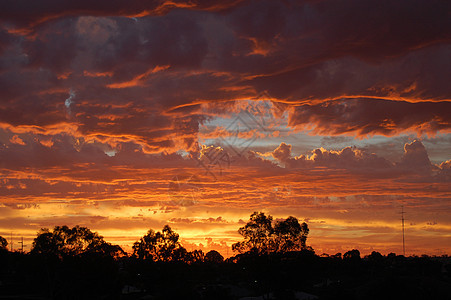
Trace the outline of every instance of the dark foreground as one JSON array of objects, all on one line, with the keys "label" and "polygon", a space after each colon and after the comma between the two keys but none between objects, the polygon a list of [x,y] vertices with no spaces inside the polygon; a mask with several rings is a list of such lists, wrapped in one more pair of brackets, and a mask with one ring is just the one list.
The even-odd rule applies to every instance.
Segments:
[{"label": "dark foreground", "polygon": [[341,256],[319,257],[312,252],[306,251],[261,256],[249,255],[241,255],[221,263],[207,262],[198,262],[189,264],[181,262],[162,262],[158,263],[126,257],[116,259],[95,254],[78,257],[66,257],[62,259],[52,256],[24,254],[4,251],[0,253],[0,299],[288,299],[451,299],[451,257],[405,257],[392,254],[385,256],[375,253],[364,258],[353,256],[342,259]]}]

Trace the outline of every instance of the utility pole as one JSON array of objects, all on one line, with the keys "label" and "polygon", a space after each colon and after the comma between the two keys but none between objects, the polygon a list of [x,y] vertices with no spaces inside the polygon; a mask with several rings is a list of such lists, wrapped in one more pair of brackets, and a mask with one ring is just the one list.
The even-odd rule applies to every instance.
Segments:
[{"label": "utility pole", "polygon": [[402,219],[401,217],[402,223],[402,236],[403,250],[403,254],[405,257],[405,236],[404,221],[405,221],[404,217],[404,213],[405,213],[403,209],[403,204],[401,207],[402,211],[401,212]]},{"label": "utility pole", "polygon": [[23,253],[24,252],[24,248],[23,237],[21,237],[21,241],[17,243],[21,244],[20,252]]},{"label": "utility pole", "polygon": [[11,252],[13,252],[13,235],[11,230],[11,236],[10,240],[11,248]]}]

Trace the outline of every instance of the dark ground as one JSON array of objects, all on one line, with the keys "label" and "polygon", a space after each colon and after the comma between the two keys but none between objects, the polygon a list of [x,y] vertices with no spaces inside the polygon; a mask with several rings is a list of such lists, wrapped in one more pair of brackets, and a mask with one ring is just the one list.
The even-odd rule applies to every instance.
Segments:
[{"label": "dark ground", "polygon": [[50,256],[16,253],[1,251],[0,256],[0,299],[219,299],[240,299],[246,297],[261,297],[257,299],[354,299],[451,299],[451,257],[405,257],[392,254],[385,256],[374,254],[362,259],[358,256],[343,259],[339,256],[329,257],[320,257],[308,251],[259,256],[251,255],[241,255],[222,263],[200,262],[189,264],[182,262],[155,263],[126,257],[117,259],[94,254],[60,259]]}]

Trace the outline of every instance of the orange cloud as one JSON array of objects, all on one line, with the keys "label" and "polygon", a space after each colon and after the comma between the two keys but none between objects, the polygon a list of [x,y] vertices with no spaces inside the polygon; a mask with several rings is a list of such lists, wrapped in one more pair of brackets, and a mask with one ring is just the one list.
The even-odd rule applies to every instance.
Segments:
[{"label": "orange cloud", "polygon": [[24,141],[17,135],[14,135],[10,140],[11,143],[21,145],[26,145]]},{"label": "orange cloud", "polygon": [[116,89],[121,88],[133,87],[142,85],[143,83],[144,85],[143,80],[147,78],[150,74],[153,74],[167,69],[171,66],[167,65],[163,65],[165,66],[157,66],[153,68],[142,74],[140,74],[135,77],[131,80],[126,82],[111,84],[107,85],[108,88]]}]

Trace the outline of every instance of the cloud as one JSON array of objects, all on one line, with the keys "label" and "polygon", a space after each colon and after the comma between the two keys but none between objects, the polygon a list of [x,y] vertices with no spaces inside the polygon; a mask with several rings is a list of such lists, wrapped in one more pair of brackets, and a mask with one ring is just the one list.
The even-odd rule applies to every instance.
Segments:
[{"label": "cloud", "polygon": [[[227,1],[224,3],[219,3],[215,1],[179,1],[181,0],[167,2],[163,1],[144,2],[140,1],[118,2],[113,3],[103,0],[94,3],[84,0],[80,1],[75,4],[69,1],[45,0],[36,5],[30,6],[28,2],[23,0],[13,1],[15,0],[3,0],[1,8],[0,19],[21,24],[37,25],[58,18],[74,15],[103,16],[126,16],[130,17],[134,16],[139,17],[150,15],[160,15],[166,13],[172,9],[180,8],[193,9],[202,9],[216,11],[223,10],[236,5],[242,1]],[[27,7],[26,11],[23,7]]]},{"label": "cloud", "polygon": [[287,166],[296,168],[299,167],[304,168],[325,167],[329,168],[358,169],[363,169],[374,170],[391,168],[392,163],[383,158],[371,153],[368,153],[359,149],[351,147],[347,147],[340,150],[327,150],[323,148],[313,150],[311,156],[306,156],[302,155],[291,159],[287,162]]},{"label": "cloud", "polygon": [[439,167],[442,169],[451,169],[451,160],[447,160],[449,161],[442,162]]},{"label": "cloud", "polygon": [[10,140],[11,143],[21,145],[23,146],[26,145],[24,141],[17,135],[14,135]]},{"label": "cloud", "polygon": [[4,206],[14,209],[21,210],[33,208],[34,209],[39,209],[39,204],[31,203],[3,203]]},{"label": "cloud", "polygon": [[451,106],[449,102],[431,102],[411,103],[403,101],[399,101],[368,99],[347,99],[343,100],[331,101],[319,104],[306,104],[295,107],[289,117],[289,126],[298,127],[304,129],[312,128],[315,133],[323,135],[339,135],[341,134],[352,135],[362,138],[377,134],[388,136],[397,135],[404,132],[414,132],[420,134],[429,134],[433,135],[440,130],[447,132],[451,129],[451,121],[449,117],[451,113]]},{"label": "cloud", "polygon": [[[78,125],[81,134],[101,134],[119,138],[134,132],[134,138],[145,144],[150,152],[167,151],[178,147],[170,133],[175,129],[172,125],[180,115],[173,109],[194,106],[203,103],[220,106],[217,102],[256,97],[266,90],[274,100],[297,105],[291,117],[291,125],[300,127],[307,125],[300,117],[304,117],[323,134],[377,134],[394,135],[413,130],[424,134],[449,130],[449,86],[446,81],[449,76],[449,34],[445,29],[447,4],[442,1],[417,1],[415,5],[390,2],[355,1],[317,2],[230,1],[225,3],[209,1],[133,4],[80,3],[76,5],[66,2],[45,1],[22,12],[21,2],[4,1],[1,17],[4,21],[1,39],[7,41],[1,61],[5,71],[0,74],[0,84],[3,104],[0,108],[0,117],[10,124],[49,125],[67,121],[65,100],[71,89],[77,92],[77,102],[70,105],[72,122]],[[334,110],[351,110],[367,113],[378,106],[378,114],[371,118],[345,119],[342,126],[333,122],[345,116],[329,119]],[[183,146],[190,149],[198,131],[198,124],[205,121],[194,109],[192,126]],[[390,112],[404,110],[411,112],[405,117]],[[14,32],[14,26],[23,26],[30,31]],[[137,20],[118,16],[141,15]],[[385,100],[397,100],[390,104]]]},{"label": "cloud", "polygon": [[346,147],[340,150],[328,150],[321,147],[312,151],[310,155],[301,155],[293,157],[291,154],[292,146],[283,142],[272,152],[273,157],[279,161],[285,163],[285,168],[290,169],[310,169],[323,168],[321,172],[326,173],[330,170],[339,169],[344,169],[351,172],[356,172],[361,175],[366,174],[371,177],[374,176],[398,176],[407,172],[413,174],[417,174],[424,175],[428,180],[432,180],[432,171],[441,169],[444,174],[448,168],[448,162],[444,162],[437,166],[431,163],[427,151],[422,142],[418,140],[415,140],[404,145],[404,153],[399,162],[392,162],[386,159],[368,151],[354,147]]},{"label": "cloud", "polygon": [[423,169],[427,169],[431,170],[432,165],[429,159],[428,154],[424,146],[421,141],[416,140],[412,142],[405,144],[404,149],[404,154],[401,161],[399,162],[399,166],[406,168]]},{"label": "cloud", "polygon": [[[399,227],[397,219],[393,212],[400,203],[407,203],[411,219],[420,225],[409,228],[412,236],[422,234],[421,226],[434,219],[442,226],[440,230],[446,232],[449,218],[448,213],[437,214],[449,201],[449,179],[434,177],[436,173],[424,172],[421,168],[425,152],[421,142],[415,141],[405,144],[405,158],[396,164],[357,148],[348,147],[338,150],[314,149],[309,156],[286,156],[286,166],[282,167],[251,153],[236,160],[215,180],[204,175],[204,169],[178,155],[157,156],[136,152],[134,147],[125,148],[112,158],[99,151],[95,160],[91,160],[95,145],[84,145],[79,152],[72,150],[73,160],[65,164],[44,165],[55,161],[43,161],[39,165],[21,166],[8,165],[2,168],[1,194],[4,199],[1,211],[0,229],[4,231],[12,224],[18,228],[30,230],[30,240],[40,226],[52,227],[56,224],[83,224],[120,243],[131,243],[150,228],[159,229],[166,223],[171,222],[184,240],[197,245],[204,242],[205,236],[211,236],[215,242],[222,240],[230,244],[238,240],[239,219],[247,220],[250,212],[264,208],[276,218],[285,218],[289,215],[294,215],[302,219],[310,217],[309,225],[312,231],[311,243],[318,249],[332,249],[330,235],[339,231],[341,235],[334,235],[334,244],[349,244],[356,232],[360,232],[361,246],[365,249],[370,245],[382,247],[385,243],[365,235],[370,234],[393,238]],[[196,174],[202,182],[201,195],[193,206],[162,206],[164,199],[169,199],[169,184],[174,175],[182,172]],[[55,145],[49,148],[42,146],[45,151],[60,148],[62,143],[56,139]],[[418,168],[407,169],[401,163],[414,163]],[[440,167],[447,171],[448,162],[444,162]],[[17,150],[27,147],[12,144]],[[420,216],[414,213],[415,208],[421,210]],[[380,214],[389,216],[381,221]],[[439,239],[436,243],[447,244]],[[39,209],[33,209],[35,204],[39,205]],[[288,149],[289,143],[281,147]]]},{"label": "cloud", "polygon": [[73,98],[74,99],[76,95],[74,91],[70,90],[70,92],[69,96],[65,101],[65,103],[64,103],[69,113],[70,113],[70,106],[73,102]]},{"label": "cloud", "polygon": [[187,224],[196,223],[203,223],[207,224],[214,223],[227,223],[229,222],[225,220],[220,216],[216,218],[209,217],[211,218],[202,219],[200,218],[171,218],[169,221],[169,222],[174,223],[189,223]]},{"label": "cloud", "polygon": [[277,160],[281,162],[284,162],[291,157],[291,145],[285,144],[287,143],[282,142],[272,153],[272,156]]}]

